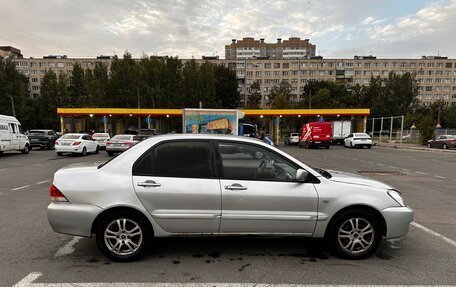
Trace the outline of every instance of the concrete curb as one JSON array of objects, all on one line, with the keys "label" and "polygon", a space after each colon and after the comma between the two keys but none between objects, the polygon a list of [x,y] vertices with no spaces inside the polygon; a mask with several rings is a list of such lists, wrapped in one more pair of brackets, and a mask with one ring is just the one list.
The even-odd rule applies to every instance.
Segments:
[{"label": "concrete curb", "polygon": [[407,146],[407,144],[403,144],[402,146],[399,144],[390,144],[376,143],[375,146],[377,147],[392,148],[399,149],[416,150],[432,152],[443,152],[452,153],[456,154],[456,150],[452,150],[436,149],[432,149],[422,146],[424,147]]}]

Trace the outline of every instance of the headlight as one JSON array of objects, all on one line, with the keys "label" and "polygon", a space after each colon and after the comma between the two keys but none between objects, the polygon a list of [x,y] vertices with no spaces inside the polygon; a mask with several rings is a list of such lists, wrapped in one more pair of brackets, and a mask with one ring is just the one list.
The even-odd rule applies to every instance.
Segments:
[{"label": "headlight", "polygon": [[401,192],[399,192],[395,190],[388,190],[388,195],[394,200],[401,206],[406,206],[405,202],[400,193]]}]

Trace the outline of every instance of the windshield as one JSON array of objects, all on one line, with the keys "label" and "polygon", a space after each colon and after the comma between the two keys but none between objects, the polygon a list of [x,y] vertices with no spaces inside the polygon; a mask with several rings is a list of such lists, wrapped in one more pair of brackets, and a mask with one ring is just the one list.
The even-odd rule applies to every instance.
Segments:
[{"label": "windshield", "polygon": [[328,179],[332,177],[332,175],[330,173],[323,169],[319,168],[312,167],[312,169],[319,173],[320,174],[324,177]]},{"label": "windshield", "polygon": [[61,137],[59,138],[62,139],[79,139],[80,137],[80,135],[79,135],[68,134],[64,135]]},{"label": "windshield", "polygon": [[45,131],[35,130],[31,130],[30,129],[29,134],[45,134]]},{"label": "windshield", "polygon": [[91,136],[93,137],[108,137],[108,134],[106,133],[96,133]]}]

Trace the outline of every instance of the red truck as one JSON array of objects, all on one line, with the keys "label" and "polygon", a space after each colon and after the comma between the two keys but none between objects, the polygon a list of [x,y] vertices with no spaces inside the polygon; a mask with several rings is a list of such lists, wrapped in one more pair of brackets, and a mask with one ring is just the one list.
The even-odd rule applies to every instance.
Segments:
[{"label": "red truck", "polygon": [[301,147],[306,146],[304,147],[310,148],[314,146],[318,147],[319,146],[324,146],[327,150],[332,143],[332,122],[311,122],[303,125],[301,135],[299,139],[299,143],[298,146]]}]

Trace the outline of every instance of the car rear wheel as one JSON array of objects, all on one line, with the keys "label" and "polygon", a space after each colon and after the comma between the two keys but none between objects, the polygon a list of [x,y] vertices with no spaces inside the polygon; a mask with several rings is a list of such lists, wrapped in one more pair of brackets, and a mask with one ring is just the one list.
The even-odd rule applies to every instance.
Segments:
[{"label": "car rear wheel", "polygon": [[86,156],[87,155],[87,151],[86,147],[83,147],[82,153],[81,154],[82,156]]},{"label": "car rear wheel", "polygon": [[428,143],[427,146],[429,148],[431,148],[432,147],[430,143]]},{"label": "car rear wheel", "polygon": [[330,248],[336,255],[349,259],[360,259],[365,258],[373,254],[379,246],[382,236],[380,230],[380,226],[375,217],[365,210],[350,210],[340,215],[331,225],[326,238]]},{"label": "car rear wheel", "polygon": [[444,149],[448,149],[448,147],[446,143],[444,143],[442,147]]},{"label": "car rear wheel", "polygon": [[62,156],[64,154],[61,152],[57,152],[58,157],[59,156]]},{"label": "car rear wheel", "polygon": [[373,146],[369,145],[367,147],[368,149],[372,149],[370,148]]},{"label": "car rear wheel", "polygon": [[97,146],[95,152],[95,154],[98,154],[99,152],[99,146]]},{"label": "car rear wheel", "polygon": [[109,156],[113,156],[114,154],[115,153],[109,151],[107,152]]},{"label": "car rear wheel", "polygon": [[136,260],[143,256],[145,251],[147,242],[150,238],[150,232],[147,224],[143,218],[134,213],[125,211],[123,212],[119,212],[106,216],[101,222],[96,233],[96,239],[99,249],[110,259],[123,262]]}]

